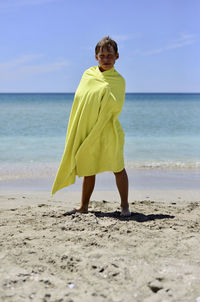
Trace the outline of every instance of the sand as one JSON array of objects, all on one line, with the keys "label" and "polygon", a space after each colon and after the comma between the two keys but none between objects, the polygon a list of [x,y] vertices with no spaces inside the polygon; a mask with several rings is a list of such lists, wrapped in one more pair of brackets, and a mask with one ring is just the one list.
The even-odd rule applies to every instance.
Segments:
[{"label": "sand", "polygon": [[12,302],[25,301],[61,302],[98,301],[120,302],[129,301],[145,302],[168,301],[200,302],[200,191],[131,191],[130,200],[131,218],[120,218],[119,213],[119,199],[116,192],[95,192],[92,198],[88,215],[77,213],[71,216],[62,216],[65,212],[76,206],[80,197],[80,192],[58,192],[53,199],[48,192],[38,192],[2,191],[0,195],[0,206],[1,210],[0,229],[1,234],[0,239],[0,301]]}]

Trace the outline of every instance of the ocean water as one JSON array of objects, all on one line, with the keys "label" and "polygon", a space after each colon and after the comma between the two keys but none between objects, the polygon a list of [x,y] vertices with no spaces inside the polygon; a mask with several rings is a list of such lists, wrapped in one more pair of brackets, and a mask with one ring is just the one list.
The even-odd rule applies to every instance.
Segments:
[{"label": "ocean water", "polygon": [[[144,168],[149,167],[158,168],[176,168],[193,169],[200,168],[200,94],[159,94],[127,93],[125,103],[119,119],[123,127],[125,134],[125,160],[127,168]],[[0,172],[7,171],[12,167],[19,167],[19,171],[22,171],[22,167],[41,165],[47,170],[58,165],[61,159],[64,148],[68,120],[73,100],[74,94],[70,93],[48,94],[49,93],[27,94],[5,94],[0,94]]]}]

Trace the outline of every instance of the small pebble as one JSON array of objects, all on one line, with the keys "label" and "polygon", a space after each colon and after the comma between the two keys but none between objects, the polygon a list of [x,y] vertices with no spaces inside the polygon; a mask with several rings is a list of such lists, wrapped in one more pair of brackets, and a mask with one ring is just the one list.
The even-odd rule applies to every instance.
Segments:
[{"label": "small pebble", "polygon": [[71,289],[73,289],[75,286],[75,284],[71,283],[67,286]]}]

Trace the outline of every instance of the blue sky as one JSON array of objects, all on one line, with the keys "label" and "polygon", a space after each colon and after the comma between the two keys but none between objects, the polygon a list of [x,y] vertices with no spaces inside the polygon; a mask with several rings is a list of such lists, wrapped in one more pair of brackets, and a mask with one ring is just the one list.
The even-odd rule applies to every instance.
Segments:
[{"label": "blue sky", "polygon": [[126,92],[200,92],[200,0],[117,0],[113,1],[97,0],[0,0],[0,92],[74,92],[85,69],[95,65],[94,50],[96,44],[102,37],[109,35],[118,42],[120,58],[116,63],[115,68],[126,78]]}]

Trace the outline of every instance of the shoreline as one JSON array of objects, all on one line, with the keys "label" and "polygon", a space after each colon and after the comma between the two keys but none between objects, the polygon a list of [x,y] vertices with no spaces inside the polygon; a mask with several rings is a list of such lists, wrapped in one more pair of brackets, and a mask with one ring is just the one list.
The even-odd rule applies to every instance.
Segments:
[{"label": "shoreline", "polygon": [[[200,169],[183,169],[149,168],[131,169],[126,167],[129,179],[129,186],[130,190],[198,190],[200,181]],[[1,167],[0,174],[0,190],[20,190],[43,191],[50,191],[54,181],[58,167],[49,167],[49,165],[44,165],[42,170],[38,170],[35,166],[29,169],[20,165],[19,164],[18,169],[14,167],[11,169]],[[98,191],[109,191],[116,190],[115,178],[112,172],[104,172],[96,175],[96,180],[95,189]],[[81,191],[82,183],[82,179],[77,176],[76,183],[61,190],[65,192]]]}]

